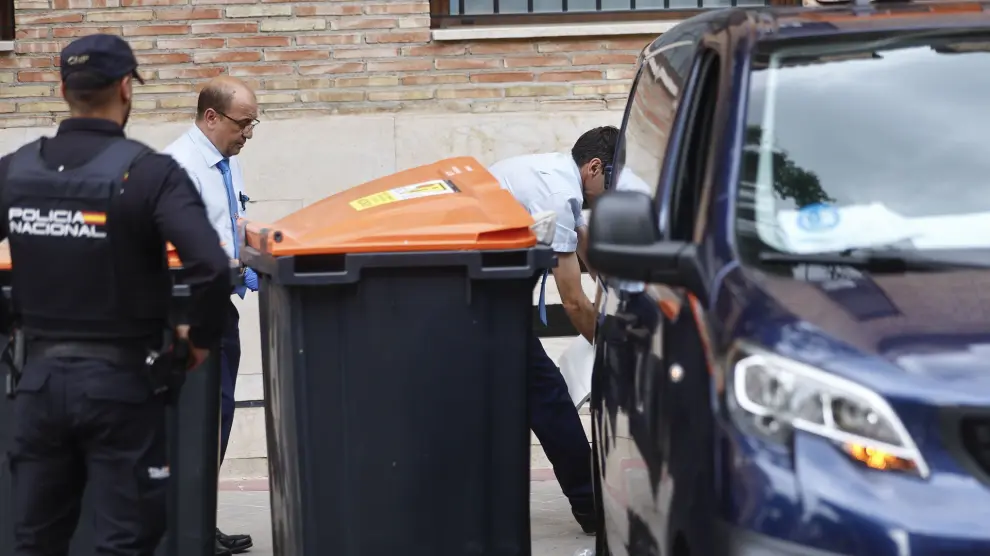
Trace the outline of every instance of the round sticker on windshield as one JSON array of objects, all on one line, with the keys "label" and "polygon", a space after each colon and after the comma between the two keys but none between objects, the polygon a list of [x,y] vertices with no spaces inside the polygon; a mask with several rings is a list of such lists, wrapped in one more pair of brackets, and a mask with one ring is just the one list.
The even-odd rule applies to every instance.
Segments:
[{"label": "round sticker on windshield", "polygon": [[840,219],[838,210],[830,205],[818,203],[803,207],[798,213],[797,222],[798,227],[805,231],[814,232],[818,232],[830,230],[838,226]]}]

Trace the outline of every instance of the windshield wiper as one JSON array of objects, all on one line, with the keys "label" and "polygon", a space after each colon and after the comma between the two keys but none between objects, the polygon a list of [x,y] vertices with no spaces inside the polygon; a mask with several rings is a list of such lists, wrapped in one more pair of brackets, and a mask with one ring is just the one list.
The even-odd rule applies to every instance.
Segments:
[{"label": "windshield wiper", "polygon": [[990,268],[990,261],[967,259],[937,259],[922,255],[917,251],[893,250],[852,249],[839,252],[804,254],[785,253],[770,251],[759,252],[759,260],[765,264],[779,265],[812,264],[831,266],[845,266],[877,273],[900,273],[910,271],[925,271],[932,272],[959,269],[983,269]]}]

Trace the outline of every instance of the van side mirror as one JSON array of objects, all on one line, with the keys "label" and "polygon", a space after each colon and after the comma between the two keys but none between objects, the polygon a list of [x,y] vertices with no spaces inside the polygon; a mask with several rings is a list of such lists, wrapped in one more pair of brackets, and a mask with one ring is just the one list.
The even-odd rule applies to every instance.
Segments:
[{"label": "van side mirror", "polygon": [[643,193],[631,191],[609,191],[601,196],[592,209],[589,224],[589,243],[587,252],[590,266],[598,272],[614,278],[686,288],[703,299],[707,298],[707,286],[703,276],[695,245],[689,242],[677,241],[666,241],[661,239],[653,200]]}]

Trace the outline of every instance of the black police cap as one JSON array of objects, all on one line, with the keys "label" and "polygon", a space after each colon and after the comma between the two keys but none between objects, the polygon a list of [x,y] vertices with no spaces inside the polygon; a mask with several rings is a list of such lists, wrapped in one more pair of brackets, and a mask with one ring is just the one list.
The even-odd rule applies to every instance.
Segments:
[{"label": "black police cap", "polygon": [[145,83],[137,72],[138,63],[131,48],[127,42],[116,35],[104,34],[94,34],[79,38],[68,44],[61,52],[61,78],[67,89],[76,90],[95,89],[109,85],[128,75],[132,75],[139,83]]}]

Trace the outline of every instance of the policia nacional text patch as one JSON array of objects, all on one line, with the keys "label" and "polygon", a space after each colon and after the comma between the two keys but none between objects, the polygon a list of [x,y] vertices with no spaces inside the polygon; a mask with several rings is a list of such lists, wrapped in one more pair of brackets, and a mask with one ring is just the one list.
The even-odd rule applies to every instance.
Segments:
[{"label": "policia nacional text patch", "polygon": [[100,239],[107,237],[104,228],[106,222],[106,213],[93,211],[77,211],[58,209],[44,211],[34,208],[12,207],[8,210],[9,229],[11,234],[16,234],[49,237],[95,238]]}]

